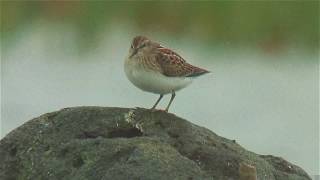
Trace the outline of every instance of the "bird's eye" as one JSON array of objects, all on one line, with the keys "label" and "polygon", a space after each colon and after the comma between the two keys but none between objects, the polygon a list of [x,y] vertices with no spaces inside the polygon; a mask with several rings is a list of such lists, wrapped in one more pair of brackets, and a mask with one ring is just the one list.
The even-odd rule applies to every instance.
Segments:
[{"label": "bird's eye", "polygon": [[139,49],[145,47],[147,45],[145,43],[143,44],[139,47]]},{"label": "bird's eye", "polygon": [[131,43],[131,47],[133,50],[133,45]]}]

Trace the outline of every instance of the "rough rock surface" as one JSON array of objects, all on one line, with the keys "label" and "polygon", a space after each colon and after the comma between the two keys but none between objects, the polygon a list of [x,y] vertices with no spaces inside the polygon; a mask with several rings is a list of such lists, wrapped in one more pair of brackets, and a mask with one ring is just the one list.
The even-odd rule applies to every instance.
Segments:
[{"label": "rough rock surface", "polygon": [[76,107],[63,109],[59,111],[46,114],[31,120],[10,133],[0,141],[0,179],[8,180],[12,179],[44,179],[48,180],[53,179],[79,180],[90,179],[104,180],[111,179],[115,180],[120,179],[155,180],[162,179],[166,180],[171,179],[199,179],[236,180],[240,179],[241,174],[239,170],[240,164],[246,164],[250,167],[256,168],[251,172],[255,172],[259,180],[266,180],[283,179],[298,180],[311,179],[302,169],[288,162],[281,158],[268,155],[259,155],[246,150],[234,141],[219,136],[205,128],[193,124],[172,114],[160,111],[153,111],[142,109],[95,107]]}]

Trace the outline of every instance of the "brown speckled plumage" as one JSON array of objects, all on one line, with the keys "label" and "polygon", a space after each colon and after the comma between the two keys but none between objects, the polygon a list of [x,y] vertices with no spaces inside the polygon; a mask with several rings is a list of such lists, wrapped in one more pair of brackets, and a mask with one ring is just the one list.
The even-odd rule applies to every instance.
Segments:
[{"label": "brown speckled plumage", "polygon": [[157,48],[160,52],[157,58],[158,63],[159,63],[163,70],[163,74],[167,76],[174,77],[181,77],[183,76],[188,77],[197,76],[206,73],[210,72],[206,70],[192,65],[188,63],[179,55],[173,51],[169,49],[162,47]]},{"label": "brown speckled plumage", "polygon": [[[180,55],[173,51],[160,45],[160,44],[153,42],[152,43],[156,44],[154,51],[153,56],[147,57],[143,57],[141,58],[141,62],[145,68],[149,68],[156,71],[160,72],[164,75],[170,77],[192,77],[201,75],[210,72],[206,70],[205,69],[194,66],[186,62]],[[142,42],[149,42],[151,41],[147,38],[143,36],[139,36],[135,37],[132,43],[132,47],[135,48],[139,48],[138,46],[142,44],[144,43]]]},{"label": "brown speckled plumage", "polygon": [[169,49],[162,46],[158,43],[151,40],[143,36],[137,36],[132,40],[131,46],[129,50],[129,54],[126,60],[124,65],[124,69],[128,79],[137,87],[144,91],[155,93],[160,95],[159,98],[151,109],[155,109],[157,105],[165,94],[171,94],[171,98],[165,110],[167,112],[172,102],[175,97],[175,92],[189,85],[195,77],[210,72],[206,70],[192,65],[188,63],[179,55],[175,52]]}]

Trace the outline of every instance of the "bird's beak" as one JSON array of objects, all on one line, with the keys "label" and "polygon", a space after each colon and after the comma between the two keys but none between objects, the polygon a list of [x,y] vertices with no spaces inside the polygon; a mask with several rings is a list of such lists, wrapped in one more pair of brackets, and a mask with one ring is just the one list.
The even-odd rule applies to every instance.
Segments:
[{"label": "bird's beak", "polygon": [[134,56],[138,51],[138,49],[133,49],[133,51],[131,55],[130,54],[130,58]]}]

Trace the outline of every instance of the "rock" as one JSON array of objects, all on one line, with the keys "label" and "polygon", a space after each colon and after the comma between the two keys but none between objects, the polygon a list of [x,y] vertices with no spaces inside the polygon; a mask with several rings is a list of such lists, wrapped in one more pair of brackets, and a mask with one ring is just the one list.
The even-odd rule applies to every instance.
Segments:
[{"label": "rock", "polygon": [[257,180],[257,175],[256,168],[253,166],[247,164],[243,162],[241,164],[240,162],[239,171],[240,180]]},{"label": "rock", "polygon": [[[63,109],[59,111],[43,115],[28,122],[10,133],[0,141],[0,179],[8,180],[12,179],[44,179],[48,180],[53,179],[79,180],[90,179],[104,180],[111,179],[115,180],[130,179],[148,180],[169,179],[183,180],[188,179],[200,179],[237,180],[244,176],[256,177],[260,180],[277,180],[281,179],[300,180],[311,179],[302,169],[278,157],[259,155],[246,150],[234,141],[219,136],[207,129],[193,124],[172,114],[160,111],[153,111],[139,108],[135,109],[98,107],[76,107]],[[241,167],[243,163],[247,167]]]}]

